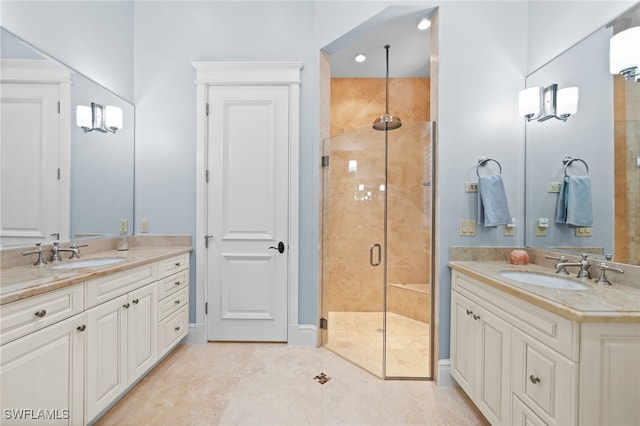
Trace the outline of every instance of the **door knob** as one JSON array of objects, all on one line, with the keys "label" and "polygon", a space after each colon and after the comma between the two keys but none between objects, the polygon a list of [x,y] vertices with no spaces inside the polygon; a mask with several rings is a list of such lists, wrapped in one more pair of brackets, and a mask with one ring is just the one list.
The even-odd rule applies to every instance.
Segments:
[{"label": "door knob", "polygon": [[279,253],[283,253],[285,250],[285,246],[283,242],[281,242],[283,241],[279,242],[277,247],[272,246],[268,248],[271,249],[279,250],[278,251]]}]

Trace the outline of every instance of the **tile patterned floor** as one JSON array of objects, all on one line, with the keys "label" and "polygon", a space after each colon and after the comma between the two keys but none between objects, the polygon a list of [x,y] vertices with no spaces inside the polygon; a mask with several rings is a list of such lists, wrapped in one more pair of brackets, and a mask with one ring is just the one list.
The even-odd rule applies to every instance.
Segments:
[{"label": "tile patterned floor", "polygon": [[[97,422],[98,425],[307,425],[486,425],[486,421],[458,388],[439,388],[431,381],[383,381],[324,348],[289,346],[284,344],[224,343],[210,343],[205,345],[181,345]],[[322,372],[330,379],[324,385],[313,379]]]},{"label": "tile patterned floor", "polygon": [[[324,346],[331,350],[380,377],[382,376],[383,328],[383,312],[328,312],[328,343]],[[431,377],[429,358],[430,332],[429,324],[411,319],[394,313],[387,313],[387,346],[386,373],[387,377]]]}]

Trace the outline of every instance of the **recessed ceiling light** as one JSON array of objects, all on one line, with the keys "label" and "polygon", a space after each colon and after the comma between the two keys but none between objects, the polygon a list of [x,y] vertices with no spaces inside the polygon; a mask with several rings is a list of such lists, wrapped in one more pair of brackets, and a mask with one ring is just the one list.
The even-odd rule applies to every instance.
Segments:
[{"label": "recessed ceiling light", "polygon": [[426,18],[423,18],[418,24],[417,28],[420,30],[424,30],[428,29],[431,25],[431,21]]},{"label": "recessed ceiling light", "polygon": [[366,60],[366,56],[364,54],[360,53],[361,54],[357,54],[354,59],[355,59],[355,61],[360,63],[365,61]]}]

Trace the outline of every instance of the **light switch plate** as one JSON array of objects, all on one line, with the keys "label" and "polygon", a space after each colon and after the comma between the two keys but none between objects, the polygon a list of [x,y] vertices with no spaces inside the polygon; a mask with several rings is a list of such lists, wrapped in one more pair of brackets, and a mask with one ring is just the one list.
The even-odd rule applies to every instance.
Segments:
[{"label": "light switch plate", "polygon": [[127,233],[128,231],[128,220],[126,219],[121,219],[119,225],[119,229],[121,234]]},{"label": "light switch plate", "polygon": [[547,192],[550,193],[559,193],[561,188],[561,182],[548,182],[547,187]]},{"label": "light switch plate", "polygon": [[465,192],[470,193],[474,193],[478,192],[478,183],[476,182],[465,182]]},{"label": "light switch plate", "polygon": [[579,227],[575,228],[575,236],[578,237],[591,237],[592,235],[592,228],[590,227]]},{"label": "light switch plate", "polygon": [[149,231],[149,223],[148,219],[142,219],[141,222],[140,232],[143,233],[148,233]]},{"label": "light switch plate", "polygon": [[475,236],[476,234],[476,221],[472,219],[462,219],[464,220],[460,220],[460,228],[459,232],[460,236]]}]

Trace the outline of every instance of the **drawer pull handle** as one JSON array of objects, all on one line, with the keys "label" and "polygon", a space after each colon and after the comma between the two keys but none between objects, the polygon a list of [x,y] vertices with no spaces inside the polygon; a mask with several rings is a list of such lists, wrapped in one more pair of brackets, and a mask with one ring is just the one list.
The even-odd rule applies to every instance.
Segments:
[{"label": "drawer pull handle", "polygon": [[176,300],[173,302],[177,305],[180,304],[180,300]]},{"label": "drawer pull handle", "polygon": [[176,326],[175,329],[175,331],[179,331],[180,330],[180,326]]},{"label": "drawer pull handle", "polygon": [[530,381],[534,384],[536,384],[540,382],[540,379],[537,377],[533,375],[530,375],[529,380],[530,378]]},{"label": "drawer pull handle", "polygon": [[177,281],[174,283],[176,287],[177,286],[178,286],[182,283],[179,281]]},{"label": "drawer pull handle", "polygon": [[36,312],[35,311],[35,316],[41,318],[45,316],[47,312],[44,309]]},{"label": "drawer pull handle", "polygon": [[83,325],[77,327],[77,330],[81,332],[85,331],[86,327],[87,326],[83,324]]},{"label": "drawer pull handle", "polygon": [[129,305],[131,304],[127,303],[123,305],[123,308],[127,309],[131,306]]},{"label": "drawer pull handle", "polygon": [[475,315],[474,313],[473,317],[475,321],[476,320],[480,319],[480,316],[479,315]]},{"label": "drawer pull handle", "polygon": [[139,303],[139,299],[135,299],[131,302],[134,304],[138,304]]},{"label": "drawer pull handle", "polygon": [[182,262],[175,262],[175,266],[178,267],[180,267],[181,263]]},{"label": "drawer pull handle", "polygon": [[467,309],[466,312],[467,315],[472,315],[473,313],[473,311]]}]

